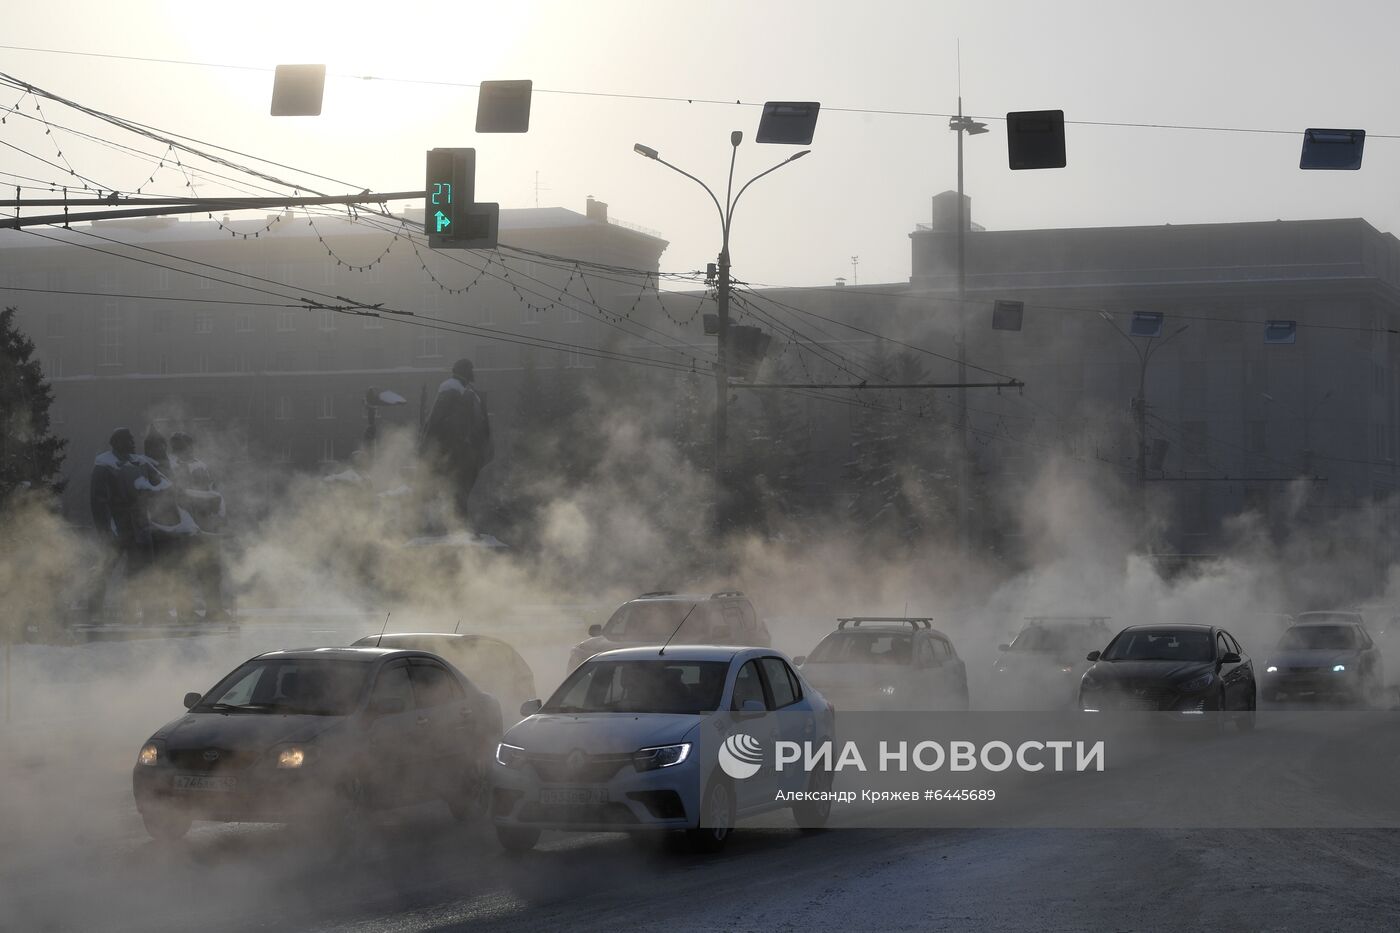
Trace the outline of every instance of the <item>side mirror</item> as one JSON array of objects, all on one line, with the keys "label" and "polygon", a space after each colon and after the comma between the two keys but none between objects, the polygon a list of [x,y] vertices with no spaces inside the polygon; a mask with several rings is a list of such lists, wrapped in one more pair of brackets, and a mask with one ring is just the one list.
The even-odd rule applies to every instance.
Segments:
[{"label": "side mirror", "polygon": [[803,665],[807,659],[807,656],[804,655],[794,656],[793,661],[794,665],[799,667]]},{"label": "side mirror", "polygon": [[1010,643],[1002,643],[998,645],[998,650],[1004,652],[1010,650]]},{"label": "side mirror", "polygon": [[183,702],[184,707],[188,710],[193,709],[199,703],[202,698],[202,694],[195,692],[189,692],[184,695]]},{"label": "side mirror", "polygon": [[1220,658],[1222,664],[1233,664],[1242,663],[1242,657],[1238,653],[1232,652],[1228,652]]},{"label": "side mirror", "polygon": [[1092,650],[1086,656],[1086,660],[1093,662],[1097,662],[1101,656],[1101,652],[1098,650]]},{"label": "side mirror", "polygon": [[385,697],[373,701],[369,708],[369,713],[376,717],[397,715],[406,711],[406,703],[402,697]]},{"label": "side mirror", "polygon": [[591,637],[597,637],[602,634],[603,628],[601,624],[595,624],[588,626],[588,635]]},{"label": "side mirror", "polygon": [[519,712],[522,717],[528,717],[540,711],[543,704],[541,699],[531,699],[522,703]]},{"label": "side mirror", "polygon": [[742,719],[746,719],[764,715],[767,711],[765,705],[762,701],[754,699],[749,699],[742,702],[740,709],[735,712],[735,718]]}]

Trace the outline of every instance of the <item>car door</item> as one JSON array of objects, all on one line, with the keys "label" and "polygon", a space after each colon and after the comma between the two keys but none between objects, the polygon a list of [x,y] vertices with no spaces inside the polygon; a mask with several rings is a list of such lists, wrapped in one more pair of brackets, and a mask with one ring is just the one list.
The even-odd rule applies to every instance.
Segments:
[{"label": "car door", "polygon": [[436,796],[456,791],[468,776],[473,752],[481,742],[473,733],[473,708],[466,692],[457,678],[441,662],[426,658],[413,658],[410,663],[415,703],[414,727],[417,732],[423,768],[421,790],[425,795]]},{"label": "car door", "polygon": [[957,708],[964,705],[967,689],[965,666],[947,639],[936,633],[928,637],[936,660],[931,671],[936,678],[934,685],[939,703],[943,706]]},{"label": "car door", "polygon": [[[1244,694],[1249,672],[1239,651],[1237,643],[1232,644],[1232,640],[1228,634],[1222,630],[1217,632],[1216,643],[1216,660],[1222,685],[1223,709],[1241,709],[1245,707]],[[1225,663],[1222,659],[1228,654],[1236,654],[1242,659],[1238,662]]]},{"label": "car door", "polygon": [[412,686],[407,660],[395,660],[381,667],[371,688],[366,713],[368,718],[366,748],[361,779],[378,802],[385,805],[395,804],[409,797],[410,783],[419,770],[418,759],[420,752]]},{"label": "car door", "polygon": [[[778,737],[784,741],[797,743],[802,746],[815,741],[815,722],[810,710],[804,708],[800,684],[783,659],[776,657],[765,657],[758,660],[764,678],[768,707],[776,714]],[[808,778],[806,772],[794,765],[788,765],[782,772],[775,775],[777,788],[789,791],[807,790]]]},{"label": "car door", "polygon": [[[772,802],[777,789],[777,775],[773,766],[775,744],[779,737],[778,718],[769,712],[769,700],[758,660],[751,659],[742,664],[735,675],[730,707],[735,718],[730,734],[742,733],[756,739],[763,749],[764,763],[753,776],[734,782],[736,808],[740,813],[764,807]],[[761,712],[745,710],[744,704],[756,702]]]}]

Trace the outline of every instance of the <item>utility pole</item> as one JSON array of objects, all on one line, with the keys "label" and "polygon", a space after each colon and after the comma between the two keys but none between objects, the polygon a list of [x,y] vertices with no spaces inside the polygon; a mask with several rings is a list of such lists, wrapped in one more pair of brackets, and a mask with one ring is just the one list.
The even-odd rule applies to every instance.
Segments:
[{"label": "utility pole", "polygon": [[[966,235],[969,224],[964,195],[963,136],[987,132],[986,125],[963,116],[962,99],[959,93],[957,117],[950,119],[949,128],[957,134],[957,305],[956,309],[958,328],[957,383],[967,383],[966,346],[967,333],[965,308],[966,292]],[[960,458],[958,486],[958,539],[961,552],[965,555],[969,553],[971,544],[971,505],[970,501],[971,455],[969,440],[967,397],[965,387],[958,390],[958,413]]]},{"label": "utility pole", "polygon": [[730,133],[731,155],[725,201],[723,205],[711,188],[695,176],[660,158],[657,150],[639,143],[633,147],[636,153],[659,163],[699,184],[711,198],[717,209],[721,224],[721,248],[718,256],[716,289],[717,331],[717,360],[715,372],[716,393],[714,427],[715,532],[717,537],[723,537],[728,525],[725,503],[727,491],[727,415],[729,384],[729,305],[731,288],[730,269],[730,236],[734,211],[743,194],[754,182],[787,164],[809,154],[811,150],[802,150],[751,178],[734,195],[733,182],[738,149],[744,134],[737,130]]},{"label": "utility pole", "polygon": [[858,255],[851,256],[852,272],[852,285],[858,285],[858,267],[860,259]]}]

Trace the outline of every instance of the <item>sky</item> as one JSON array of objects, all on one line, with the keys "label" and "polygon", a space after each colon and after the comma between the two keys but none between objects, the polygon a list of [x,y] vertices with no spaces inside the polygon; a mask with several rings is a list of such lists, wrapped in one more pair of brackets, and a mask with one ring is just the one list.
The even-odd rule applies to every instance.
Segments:
[{"label": "sky", "polygon": [[[743,130],[735,186],[796,150],[753,143],[763,100],[816,100],[824,105],[810,155],[757,182],[734,213],[731,247],[736,278],[759,285],[827,285],[839,276],[865,283],[905,281],[910,273],[909,233],[929,216],[931,195],[956,186],[956,138],[946,127],[961,86],[965,112],[988,122],[992,131],[966,141],[966,183],[975,221],[990,229],[1164,224],[1360,216],[1384,231],[1400,227],[1400,138],[1400,114],[1394,113],[1393,43],[1400,7],[1386,2],[1008,2],[675,2],[618,0],[474,2],[191,2],[54,0],[5,3],[0,70],[85,105],[336,179],[327,192],[421,190],[425,150],[442,145],[477,148],[476,198],[506,207],[561,206],[582,212],[587,195],[609,203],[612,217],[650,228],[671,242],[661,262],[665,271],[699,270],[719,252],[720,224],[713,205],[698,185],[631,151],[639,141],[721,191],[728,167],[730,130]],[[126,191],[145,182],[150,170],[95,144],[42,134],[13,116],[0,129],[0,170],[51,180],[60,173],[22,154],[60,147],[82,173]],[[1009,110],[1064,109],[1068,121],[1215,127],[1203,130],[1070,124],[1065,170],[1010,171],[1002,119]],[[524,78],[535,81],[530,133],[476,136],[476,82]],[[325,63],[330,74],[321,117],[273,118],[268,113],[275,64]],[[1300,172],[1300,131],[1309,126],[1367,129],[1366,161],[1359,172]],[[165,171],[146,191],[174,193],[184,184]],[[142,62],[94,55],[177,60],[201,65]],[[43,115],[58,124],[69,114],[50,104]]]}]

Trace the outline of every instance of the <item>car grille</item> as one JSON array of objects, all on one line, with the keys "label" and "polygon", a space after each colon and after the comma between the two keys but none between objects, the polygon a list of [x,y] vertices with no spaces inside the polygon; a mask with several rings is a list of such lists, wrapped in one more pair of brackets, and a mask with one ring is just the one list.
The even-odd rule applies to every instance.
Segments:
[{"label": "car grille", "polygon": [[1144,685],[1140,686],[1126,686],[1116,690],[1104,693],[1099,699],[1103,708],[1133,711],[1154,711],[1170,708],[1177,696],[1173,690],[1156,685]]},{"label": "car grille", "polygon": [[[257,757],[257,753],[216,748],[200,748],[196,749],[177,749],[169,752],[169,757],[173,765],[180,770],[201,772],[241,770],[249,766]],[[216,756],[210,761],[208,754]]]},{"label": "car grille", "polygon": [[1322,671],[1322,668],[1314,666],[1310,667],[1291,667],[1284,669],[1289,673],[1316,673]]},{"label": "car grille", "polygon": [[617,825],[636,824],[638,819],[625,804],[615,802],[601,805],[557,805],[527,804],[521,808],[518,819],[522,822],[571,823],[613,824]]},{"label": "car grille", "polygon": [[600,783],[608,781],[626,764],[630,764],[632,757],[631,753],[598,755],[587,754],[580,756],[572,754],[566,755],[530,755],[527,759],[540,780],[551,783]]}]

